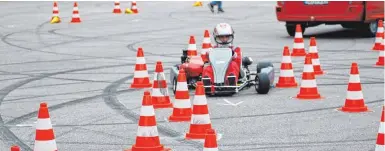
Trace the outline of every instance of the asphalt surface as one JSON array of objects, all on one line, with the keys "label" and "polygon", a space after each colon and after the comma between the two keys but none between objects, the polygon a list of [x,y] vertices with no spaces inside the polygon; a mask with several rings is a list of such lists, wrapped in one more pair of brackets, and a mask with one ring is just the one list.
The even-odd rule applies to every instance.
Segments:
[{"label": "asphalt surface", "polygon": [[[212,14],[206,6],[194,8],[191,2],[138,2],[139,15],[112,14],[113,2],[79,2],[79,8],[82,24],[70,24],[73,2],[58,2],[62,24],[48,24],[52,14],[52,2],[0,2],[0,151],[9,150],[10,145],[17,144],[25,151],[33,151],[37,112],[40,102],[48,102],[59,151],[115,151],[129,148],[135,141],[139,111],[143,90],[129,89],[134,71],[136,48],[143,47],[151,79],[156,61],[162,60],[168,77],[168,68],[179,62],[182,49],[187,47],[189,35],[195,35],[200,49],[205,28],[211,30],[217,23],[226,22],[232,24],[236,33],[235,44],[241,47],[245,55],[252,57],[254,61],[273,61],[278,76],[283,46],[287,45],[292,47],[293,39],[287,35],[283,23],[277,22],[274,10],[275,2],[223,2],[225,14]],[[305,33],[305,45],[308,47],[310,36],[317,37],[321,66],[328,73],[317,77],[318,90],[324,98],[320,100],[306,101],[294,99],[300,88],[286,89],[273,88],[268,95],[258,95],[253,87],[231,97],[209,97],[208,101],[213,128],[220,134],[219,149],[231,151],[252,151],[256,150],[279,151],[365,151],[374,150],[379,124],[381,107],[384,100],[384,69],[373,66],[377,60],[378,53],[370,51],[375,38],[364,38],[359,32],[343,29],[340,25],[308,28]],[[162,144],[177,151],[195,151],[202,150],[202,141],[186,141],[182,138],[188,130],[189,123],[170,123],[165,120],[171,113],[171,109],[156,110],[159,131]],[[345,100],[351,62],[358,62],[365,102],[371,111],[357,114],[339,112],[337,108],[343,106]],[[296,80],[300,84],[304,58],[293,58]],[[130,2],[121,2],[121,8],[130,7]],[[224,98],[238,106],[226,105]]]}]

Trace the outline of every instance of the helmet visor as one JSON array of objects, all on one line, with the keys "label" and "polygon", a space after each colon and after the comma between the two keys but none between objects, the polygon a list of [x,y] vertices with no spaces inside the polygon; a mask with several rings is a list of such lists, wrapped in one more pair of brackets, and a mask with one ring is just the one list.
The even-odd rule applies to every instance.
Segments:
[{"label": "helmet visor", "polygon": [[215,41],[220,44],[228,44],[232,43],[233,39],[233,35],[219,35],[215,37]]}]

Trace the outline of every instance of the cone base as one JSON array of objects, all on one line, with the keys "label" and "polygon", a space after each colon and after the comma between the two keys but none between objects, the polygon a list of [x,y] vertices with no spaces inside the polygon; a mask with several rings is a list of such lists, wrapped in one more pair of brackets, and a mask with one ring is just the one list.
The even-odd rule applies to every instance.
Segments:
[{"label": "cone base", "polygon": [[114,10],[113,13],[116,14],[121,14],[122,13],[121,10]]},{"label": "cone base", "polygon": [[80,19],[72,19],[70,23],[81,23]]},{"label": "cone base", "polygon": [[131,149],[127,149],[123,151],[150,151],[148,150],[155,151],[171,151],[171,148],[165,148],[163,145],[154,147],[136,147],[134,144]]},{"label": "cone base", "polygon": [[172,108],[173,106],[173,104],[172,103],[169,103],[165,104],[153,104],[154,109],[165,108]]},{"label": "cone base", "polygon": [[293,88],[298,87],[298,84],[296,83],[277,83],[276,86],[278,88]]},{"label": "cone base", "polygon": [[189,140],[196,139],[205,139],[206,135],[207,134],[200,134],[190,133],[186,133],[185,139]]},{"label": "cone base", "polygon": [[298,94],[296,97],[296,98],[301,99],[320,99],[323,98],[319,95],[321,94]]},{"label": "cone base", "polygon": [[171,122],[190,122],[191,120],[191,116],[172,116],[174,115],[170,116],[168,120]]},{"label": "cone base", "polygon": [[306,56],[306,53],[305,52],[301,53],[300,52],[298,53],[292,53],[291,56],[293,57],[297,57]]},{"label": "cone base", "polygon": [[384,62],[376,62],[376,65],[374,66],[384,66]]},{"label": "cone base", "polygon": [[317,75],[323,75],[324,73],[324,71],[320,70],[322,71],[314,71],[314,74]]},{"label": "cone base", "polygon": [[151,88],[152,86],[152,84],[150,83],[146,84],[131,84],[130,88],[140,88],[138,89],[143,88]]},{"label": "cone base", "polygon": [[360,112],[366,112],[370,110],[366,107],[368,106],[358,107],[345,107],[345,106],[339,109],[339,110],[343,112],[355,112],[353,113]]}]

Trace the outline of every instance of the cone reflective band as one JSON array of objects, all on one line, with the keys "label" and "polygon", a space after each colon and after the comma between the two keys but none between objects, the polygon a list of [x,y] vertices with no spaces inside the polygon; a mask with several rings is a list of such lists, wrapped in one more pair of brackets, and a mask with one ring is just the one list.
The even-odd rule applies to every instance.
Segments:
[{"label": "cone reflective band", "polygon": [[175,100],[173,104],[173,110],[172,114],[169,118],[169,121],[172,122],[186,122],[191,120],[191,116],[192,112],[190,99],[189,97],[189,93],[187,84],[186,77],[184,70],[181,68],[179,71],[179,73],[177,79],[177,84],[175,94]]},{"label": "cone reflective band", "polygon": [[153,85],[150,82],[150,81],[147,69],[146,61],[145,61],[143,49],[140,47],[139,47],[137,52],[136,63],[135,68],[133,81],[130,87],[133,88],[149,88]]},{"label": "cone reflective band", "polygon": [[208,109],[206,96],[205,95],[205,90],[202,82],[200,80],[197,84],[196,90],[193,102],[193,109],[190,126],[189,132],[186,135],[186,139],[205,139],[206,131],[211,128],[211,122]]},{"label": "cone reflective band", "polygon": [[376,63],[376,66],[384,66],[384,51],[382,50],[383,51],[379,51],[379,55],[378,60]]},{"label": "cone reflective band", "polygon": [[72,18],[71,23],[80,23],[81,22],[79,13],[77,1],[76,3],[75,1],[74,5]]},{"label": "cone reflective band", "polygon": [[17,146],[12,146],[10,150],[13,151],[20,151],[20,148]]},{"label": "cone reflective band", "polygon": [[363,112],[368,111],[368,109],[364,102],[364,99],[361,86],[359,74],[358,65],[357,63],[352,63],[351,67],[351,71],[349,81],[346,99],[345,101],[345,105],[341,108],[341,111],[346,112]]},{"label": "cone reflective band", "polygon": [[304,43],[302,32],[301,25],[297,24],[296,26],[296,30],[294,40],[293,49],[293,53],[290,55],[295,56],[304,56],[306,55]]},{"label": "cone reflective band", "polygon": [[167,84],[163,70],[162,62],[161,61],[157,61],[154,76],[153,86],[152,91],[152,102],[155,109],[158,108],[170,108],[172,107],[172,103],[171,103],[168,91]]},{"label": "cone reflective band", "polygon": [[139,13],[138,12],[138,9],[136,3],[136,1],[132,1],[131,6],[131,11],[135,14]]},{"label": "cone reflective band", "polygon": [[381,116],[380,124],[377,136],[376,146],[375,151],[384,151],[385,149],[385,141],[384,137],[385,125],[384,114],[385,106],[383,106]]},{"label": "cone reflective band", "polygon": [[315,37],[311,37],[310,41],[309,54],[311,54],[313,67],[314,69],[314,74],[317,75],[322,75],[324,73],[322,69],[321,68],[318,52],[317,45],[316,46],[316,41]]},{"label": "cone reflective band", "polygon": [[296,82],[294,75],[294,73],[291,59],[289,47],[287,46],[285,46],[283,52],[283,54],[281,64],[280,75],[278,81],[278,82],[276,85],[276,87],[283,88],[297,87],[298,85]]},{"label": "cone reflective band", "polygon": [[379,19],[378,24],[375,40],[375,43],[372,49],[372,50],[376,51],[380,51],[382,50],[383,52],[384,48],[384,29],[383,22],[384,21],[380,20]]},{"label": "cone reflective band", "polygon": [[151,96],[149,91],[145,91],[143,97],[142,102],[142,106],[140,112],[140,116],[138,124],[138,128],[137,133],[136,142],[132,147],[131,149],[124,150],[127,151],[167,151],[171,150],[169,148],[165,148],[161,143],[160,145],[160,141],[158,133],[157,126],[154,109],[152,105],[152,101]]},{"label": "cone reflective band", "polygon": [[57,149],[57,147],[54,134],[54,130],[53,130],[49,114],[47,105],[46,103],[42,103],[41,102],[40,107],[38,114],[38,118],[36,126],[36,133],[35,138],[34,151],[56,151]]},{"label": "cone reflective band", "polygon": [[115,1],[114,4],[114,6],[113,13],[118,14],[122,13],[121,12],[120,3],[119,1]]},{"label": "cone reflective band", "polygon": [[310,54],[307,54],[305,58],[304,68],[303,71],[301,85],[299,95],[298,93],[297,98],[302,99],[320,99],[321,97],[319,93],[318,94],[318,90],[314,73],[314,71],[312,63],[312,58]]},{"label": "cone reflective band", "polygon": [[218,148],[216,135],[215,130],[211,129],[208,129],[206,132],[205,140],[204,143],[204,147],[203,151],[218,151]]},{"label": "cone reflective band", "polygon": [[189,42],[187,50],[187,56],[197,56],[197,48],[195,40],[195,37],[194,36],[190,36]]},{"label": "cone reflective band", "polygon": [[208,53],[212,48],[210,37],[209,31],[207,30],[205,30],[204,35],[202,46],[201,53],[201,57],[204,62],[208,62]]}]

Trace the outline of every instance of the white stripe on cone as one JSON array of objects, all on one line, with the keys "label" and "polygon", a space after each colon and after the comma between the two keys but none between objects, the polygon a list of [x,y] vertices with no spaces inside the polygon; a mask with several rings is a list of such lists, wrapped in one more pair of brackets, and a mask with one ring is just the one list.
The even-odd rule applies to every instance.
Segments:
[{"label": "white stripe on cone", "polygon": [[79,18],[81,16],[78,14],[73,14],[72,18]]},{"label": "white stripe on cone", "polygon": [[200,115],[194,114],[192,114],[191,121],[192,124],[210,124],[211,122],[209,115],[209,114]]},{"label": "white stripe on cone", "polygon": [[206,95],[195,95],[194,97],[193,104],[196,105],[207,105],[207,100],[205,96]]},{"label": "white stripe on cone", "polygon": [[141,107],[140,116],[155,116],[155,112],[153,106],[143,106]]},{"label": "white stripe on cone", "polygon": [[152,88],[152,96],[155,97],[162,97],[165,96],[161,93],[160,88]]},{"label": "white stripe on cone", "polygon": [[314,70],[313,65],[310,65],[306,64],[305,63],[303,72],[314,72]]},{"label": "white stripe on cone", "polygon": [[146,64],[145,58],[143,57],[137,57],[136,60],[136,64]]},{"label": "white stripe on cone", "polygon": [[174,108],[183,108],[181,109],[186,108],[191,108],[191,104],[189,99],[175,99],[174,103],[173,104]]},{"label": "white stripe on cone", "polygon": [[381,43],[383,39],[381,38],[383,37],[376,37],[375,39],[375,43]]},{"label": "white stripe on cone", "polygon": [[310,46],[309,49],[309,53],[317,53],[318,51],[317,52],[317,47],[315,46]]},{"label": "white stripe on cone", "polygon": [[34,146],[34,151],[53,151],[57,150],[56,140],[55,142],[55,140],[41,141],[37,141],[36,139]]},{"label": "white stripe on cone", "polygon": [[379,55],[380,57],[384,57],[384,51],[380,51]]},{"label": "white stripe on cone", "polygon": [[145,78],[149,77],[147,70],[143,70],[141,71],[135,71],[134,74],[134,78]]},{"label": "white stripe on cone", "polygon": [[37,120],[36,129],[41,130],[48,130],[52,129],[52,126],[51,121],[48,117],[47,119],[39,119]]},{"label": "white stripe on cone", "polygon": [[53,17],[58,17],[60,15],[58,14],[53,14]]},{"label": "white stripe on cone", "polygon": [[157,126],[138,126],[137,136],[142,137],[152,137],[159,136],[158,133]]},{"label": "white stripe on cone", "polygon": [[177,82],[177,86],[176,89],[177,87],[176,91],[188,91],[188,87],[186,82]]},{"label": "white stripe on cone", "polygon": [[319,59],[312,59],[312,64],[315,65],[320,65],[320,63]]},{"label": "white stripe on cone", "polygon": [[54,7],[53,10],[54,11],[58,11],[59,10],[58,7]]},{"label": "white stripe on cone", "polygon": [[378,27],[377,32],[378,33],[383,33],[384,31],[384,27]]},{"label": "white stripe on cone", "polygon": [[196,44],[189,44],[188,46],[188,50],[197,50]]},{"label": "white stripe on cone", "polygon": [[116,9],[120,9],[120,6],[119,5],[115,5],[114,9],[115,8]]},{"label": "white stripe on cone", "polygon": [[349,83],[360,83],[360,78],[358,74],[352,74],[354,75],[350,75],[349,79]]},{"label": "white stripe on cone", "polygon": [[78,7],[74,7],[73,10],[74,11],[78,11]]},{"label": "white stripe on cone", "polygon": [[280,70],[280,77],[294,77],[294,74],[293,70]]},{"label": "white stripe on cone", "polygon": [[296,32],[295,34],[295,38],[303,38],[302,32]]},{"label": "white stripe on cone", "polygon": [[316,81],[314,80],[302,80],[301,83],[301,87],[304,88],[315,88],[316,86]]},{"label": "white stripe on cone", "polygon": [[359,100],[363,99],[363,95],[362,91],[347,91],[347,99],[352,100]]},{"label": "white stripe on cone", "polygon": [[211,42],[210,38],[204,38],[203,41],[203,43],[208,44],[212,43]]},{"label": "white stripe on cone", "polygon": [[294,43],[293,46],[293,48],[298,48],[296,49],[302,48],[300,49],[304,48],[304,43]]},{"label": "white stripe on cone", "polygon": [[289,56],[283,56],[282,59],[281,63],[292,63],[291,57]]},{"label": "white stripe on cone", "polygon": [[218,151],[218,148],[204,148],[203,151]]}]

